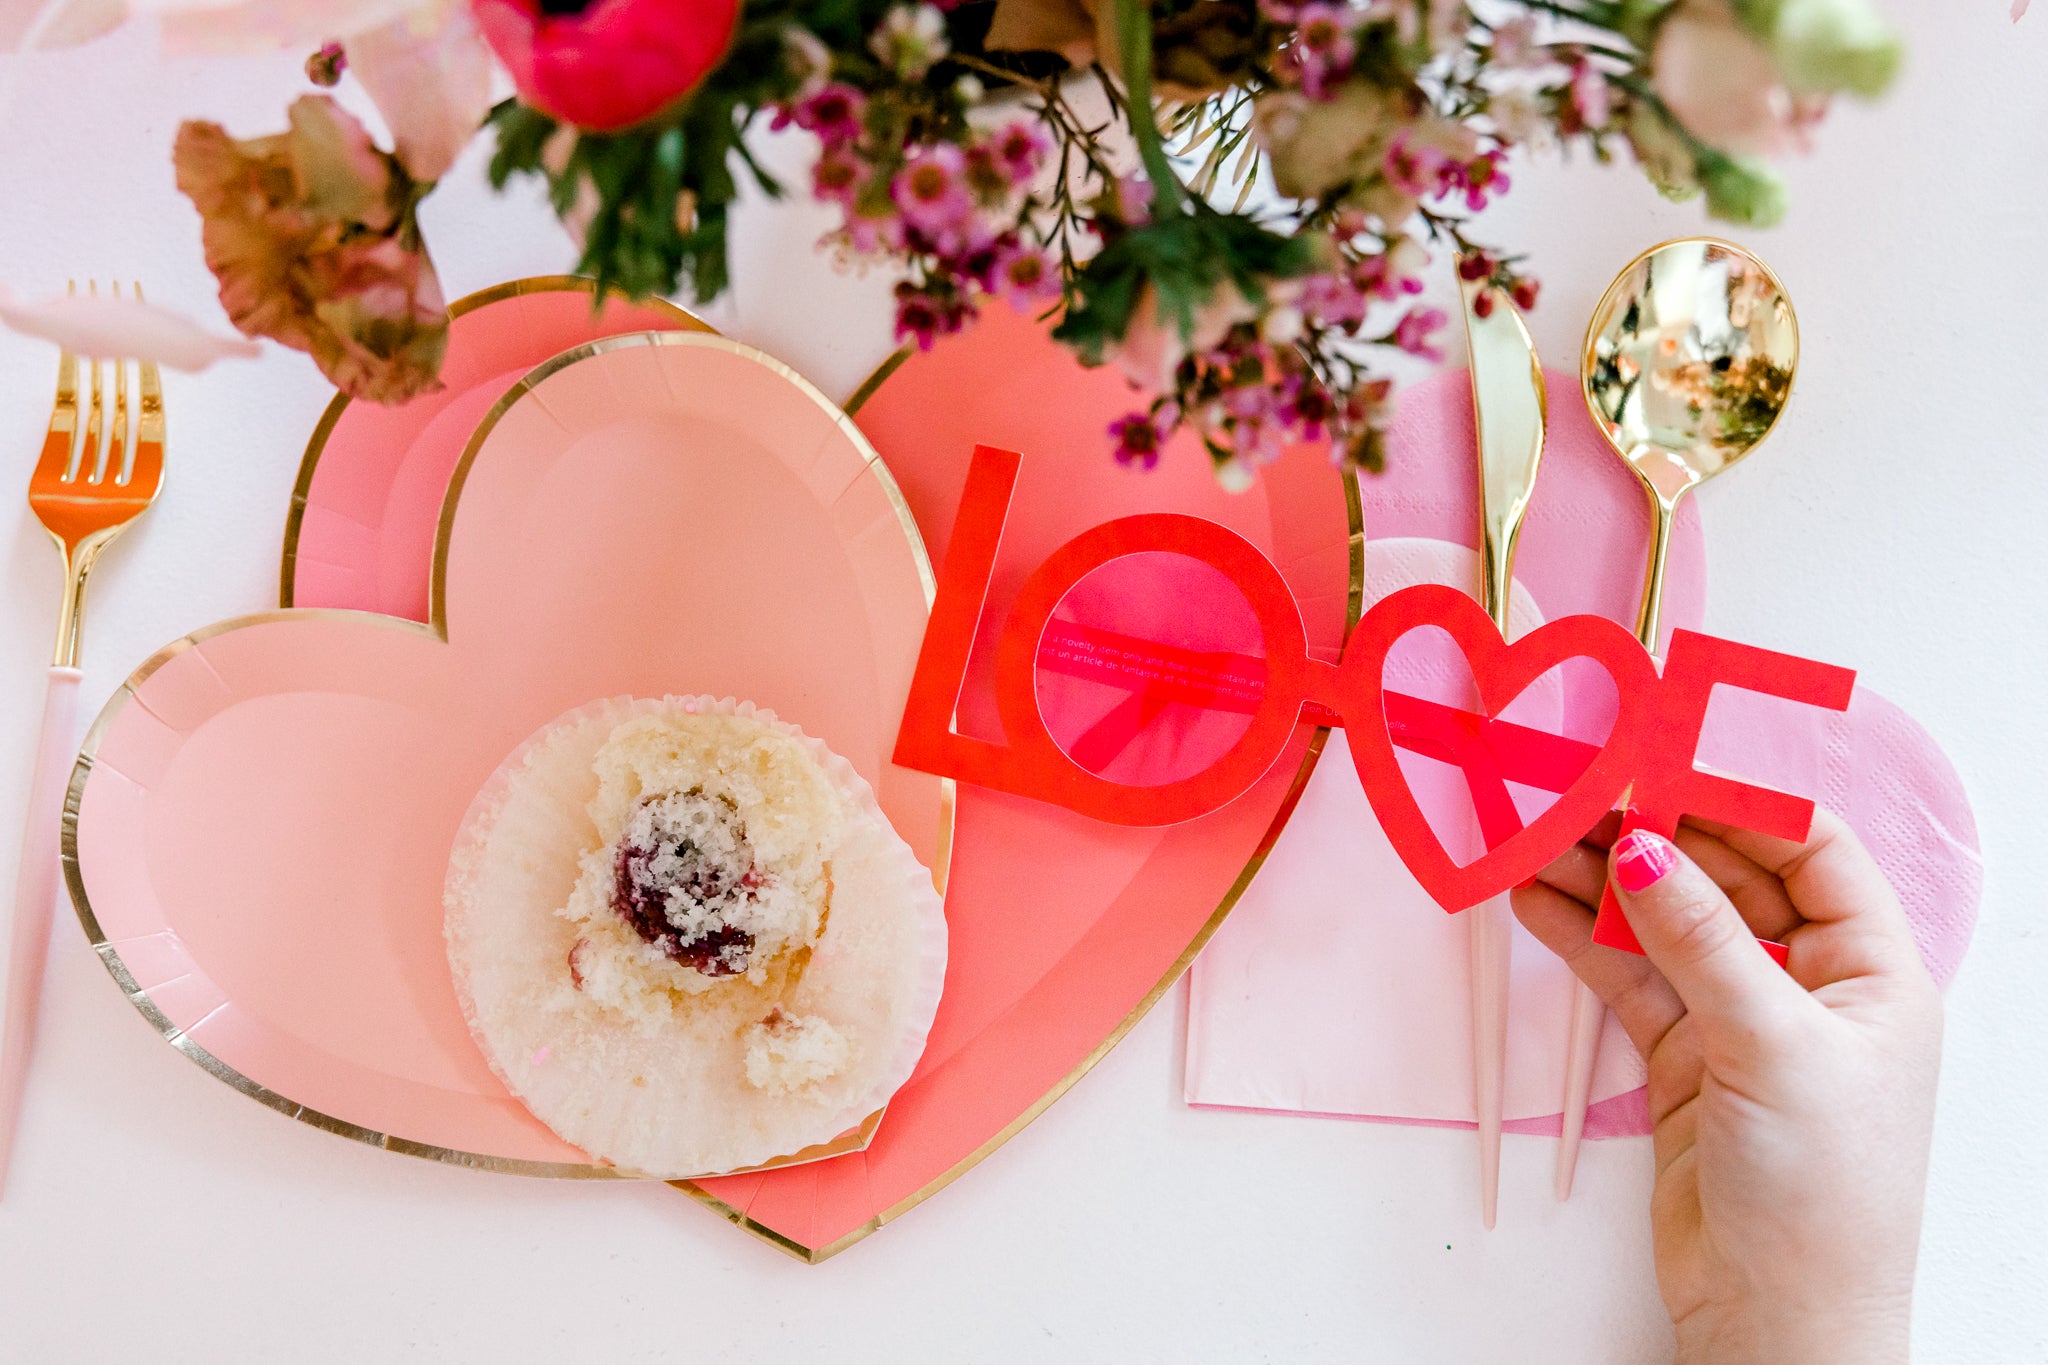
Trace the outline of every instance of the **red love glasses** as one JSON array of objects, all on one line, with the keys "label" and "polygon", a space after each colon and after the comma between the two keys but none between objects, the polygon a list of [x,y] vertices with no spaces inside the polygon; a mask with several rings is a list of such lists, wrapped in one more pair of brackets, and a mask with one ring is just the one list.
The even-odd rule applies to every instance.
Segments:
[{"label": "red love glasses", "polygon": [[[1676,632],[1662,672],[1630,632],[1604,617],[1565,616],[1507,644],[1471,597],[1438,584],[1408,588],[1380,600],[1359,621],[1336,664],[1309,657],[1300,611],[1280,572],[1249,541],[1220,525],[1182,514],[1146,514],[1104,523],[1064,543],[1025,579],[997,640],[993,684],[1004,743],[957,734],[951,725],[991,578],[1021,457],[985,445],[975,451],[898,737],[896,763],[1059,805],[1110,824],[1167,825],[1199,817],[1242,795],[1273,765],[1300,723],[1346,724],[1360,782],[1391,843],[1420,884],[1449,912],[1475,905],[1533,876],[1627,797],[1626,825],[1672,834],[1685,814],[1790,838],[1806,837],[1812,801],[1696,769],[1693,759],[1714,686],[1725,684],[1839,711],[1847,707],[1855,675],[1849,670],[1686,631]],[[1055,740],[1038,703],[1039,670],[1110,677],[1129,672],[1134,649],[1153,652],[1138,673],[1151,695],[1250,715],[1234,743],[1199,771],[1154,785],[1121,784],[1092,771]],[[1263,638],[1264,658],[1196,656],[1055,619],[1055,609],[1084,577],[1127,556],[1156,552],[1185,556],[1221,574],[1243,594]],[[1544,673],[1581,657],[1607,671],[1617,691],[1616,720],[1599,746],[1498,719],[1506,705]],[[1445,850],[1399,771],[1397,748],[1452,763],[1463,769],[1488,847],[1481,857],[1461,865]],[[1427,626],[1446,632],[1470,665],[1484,711],[1479,714],[1386,689],[1388,654],[1404,636]],[[1548,808],[1525,826],[1505,787],[1510,782],[1558,794]],[[1604,913],[1595,936],[1616,946],[1636,947],[1619,915]]]}]

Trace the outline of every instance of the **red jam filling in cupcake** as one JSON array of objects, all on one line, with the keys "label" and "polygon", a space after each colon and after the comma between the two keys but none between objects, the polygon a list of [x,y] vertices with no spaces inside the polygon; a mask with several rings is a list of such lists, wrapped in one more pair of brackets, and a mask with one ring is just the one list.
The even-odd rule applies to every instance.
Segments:
[{"label": "red jam filling in cupcake", "polygon": [[636,806],[615,844],[613,907],[642,940],[675,961],[713,978],[744,974],[750,966],[759,928],[759,894],[764,882],[736,805],[695,790],[645,799]]}]

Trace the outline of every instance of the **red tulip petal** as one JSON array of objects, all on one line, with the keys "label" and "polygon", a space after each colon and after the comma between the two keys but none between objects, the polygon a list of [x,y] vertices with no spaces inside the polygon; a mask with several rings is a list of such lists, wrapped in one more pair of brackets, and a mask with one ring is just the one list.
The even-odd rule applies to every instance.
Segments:
[{"label": "red tulip petal", "polygon": [[738,0],[598,0],[580,15],[544,16],[532,0],[474,0],[476,21],[528,104],[565,122],[596,131],[619,130],[650,118],[686,95],[716,66],[729,45],[738,14]]}]

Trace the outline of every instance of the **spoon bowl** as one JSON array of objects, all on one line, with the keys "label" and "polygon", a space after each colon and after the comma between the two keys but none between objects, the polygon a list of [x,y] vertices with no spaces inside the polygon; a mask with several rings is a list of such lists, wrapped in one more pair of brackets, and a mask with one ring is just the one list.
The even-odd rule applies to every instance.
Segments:
[{"label": "spoon bowl", "polygon": [[1677,505],[1689,490],[1740,461],[1772,431],[1790,396],[1799,347],[1796,317],[1781,281],[1760,259],[1733,244],[1710,238],[1687,238],[1651,247],[1622,270],[1594,310],[1582,352],[1582,391],[1596,424],[1619,455],[1643,481],[1656,511],[1656,529],[1637,635],[1655,650],[1663,568]]}]

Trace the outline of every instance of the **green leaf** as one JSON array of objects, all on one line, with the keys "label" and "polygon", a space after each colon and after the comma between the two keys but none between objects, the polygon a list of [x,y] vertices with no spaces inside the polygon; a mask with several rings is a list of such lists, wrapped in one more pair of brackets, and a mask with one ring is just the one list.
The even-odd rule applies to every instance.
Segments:
[{"label": "green leaf", "polygon": [[1192,339],[1198,313],[1216,299],[1219,288],[1227,283],[1255,306],[1263,307],[1271,280],[1299,277],[1314,268],[1313,248],[1307,240],[1275,233],[1247,214],[1222,214],[1197,203],[1188,215],[1141,225],[1115,238],[1079,272],[1074,281],[1077,300],[1053,334],[1092,364],[1100,363],[1107,348],[1125,336],[1146,284],[1153,288],[1160,317],[1170,319],[1184,341]]},{"label": "green leaf", "polygon": [[513,173],[539,170],[543,148],[557,126],[553,119],[513,100],[507,100],[494,107],[486,122],[496,133],[497,147],[487,171],[493,188],[503,188]]}]

